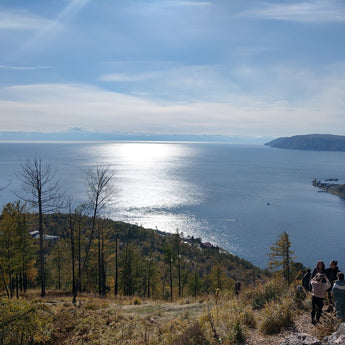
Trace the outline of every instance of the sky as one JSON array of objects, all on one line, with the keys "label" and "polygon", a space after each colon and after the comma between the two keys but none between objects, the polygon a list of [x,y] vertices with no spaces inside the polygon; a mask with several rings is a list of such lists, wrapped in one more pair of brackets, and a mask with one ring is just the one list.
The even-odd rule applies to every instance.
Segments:
[{"label": "sky", "polygon": [[26,131],[37,132],[86,131],[106,133],[128,133],[216,135],[259,137],[275,137],[314,133],[345,134],[345,2],[332,0],[297,1],[213,0],[0,0],[0,131]]}]

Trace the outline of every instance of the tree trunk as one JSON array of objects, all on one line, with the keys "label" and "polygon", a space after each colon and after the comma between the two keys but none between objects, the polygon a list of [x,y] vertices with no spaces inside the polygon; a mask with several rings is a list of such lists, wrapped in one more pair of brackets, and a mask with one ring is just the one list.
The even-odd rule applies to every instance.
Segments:
[{"label": "tree trunk", "polygon": [[170,260],[169,267],[170,284],[170,297],[172,303],[173,300],[173,287],[172,272],[172,260]]},{"label": "tree trunk", "polygon": [[72,293],[74,296],[76,287],[75,280],[75,249],[74,232],[74,228],[72,220],[71,204],[70,206],[69,213],[69,221],[70,229],[71,251],[72,269]]},{"label": "tree trunk", "polygon": [[41,297],[43,297],[46,295],[45,284],[45,270],[44,259],[43,242],[44,238],[43,237],[43,222],[42,207],[41,198],[39,195],[39,215],[38,213],[39,219],[38,225],[39,227],[39,245],[40,265],[40,273],[41,293]]},{"label": "tree trunk", "polygon": [[116,237],[115,250],[115,280],[114,293],[116,297],[118,294],[118,236]]},{"label": "tree trunk", "polygon": [[8,298],[10,298],[10,296],[6,282],[2,268],[1,264],[0,263],[0,267],[1,277],[3,282],[7,295]]}]

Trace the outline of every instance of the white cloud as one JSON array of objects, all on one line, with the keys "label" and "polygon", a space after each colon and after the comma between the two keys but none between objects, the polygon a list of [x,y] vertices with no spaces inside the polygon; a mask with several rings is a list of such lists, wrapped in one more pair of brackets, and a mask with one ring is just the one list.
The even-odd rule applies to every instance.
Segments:
[{"label": "white cloud", "polygon": [[166,2],[166,5],[179,6],[202,6],[200,7],[208,6],[212,6],[212,2],[208,1],[189,1],[178,0],[174,1],[170,1]]},{"label": "white cloud", "polygon": [[341,2],[335,1],[322,1],[314,1],[279,4],[265,4],[263,8],[254,9],[246,11],[240,13],[239,16],[266,19],[286,21],[299,22],[321,23],[334,22],[345,22],[345,7]]},{"label": "white cloud", "polygon": [[229,79],[228,73],[223,67],[216,65],[185,65],[174,63],[163,63],[155,62],[151,64],[145,64],[139,67],[140,63],[136,63],[135,66],[145,71],[135,73],[135,71],[130,72],[130,67],[126,63],[122,64],[120,63],[108,68],[120,71],[126,71],[123,73],[111,73],[103,74],[99,79],[105,82],[109,82],[109,86],[113,82],[117,85],[123,83],[128,89],[128,93],[135,94],[145,94],[154,98],[172,101],[200,100],[217,101],[227,98],[229,91],[233,92],[238,86]]},{"label": "white cloud", "polygon": [[106,74],[102,75],[99,79],[102,81],[113,82],[131,82],[144,81],[157,77],[156,73],[151,72],[149,73],[134,74],[116,73]]},{"label": "white cloud", "polygon": [[[322,90],[302,104],[293,104],[284,100],[267,101],[246,95],[234,95],[229,102],[212,102],[204,101],[177,103],[160,102],[138,97],[130,96],[84,85],[51,84],[15,86],[0,89],[0,114],[7,114],[1,117],[0,126],[1,130],[46,131],[63,131],[73,127],[81,127],[90,131],[126,133],[130,132],[198,134],[212,134],[258,136],[275,136],[317,132],[340,134],[345,130],[343,120],[345,106],[344,81],[330,79]],[[331,82],[334,86],[329,88]]]},{"label": "white cloud", "polygon": [[5,70],[16,70],[20,71],[29,70],[49,69],[54,68],[50,66],[23,66],[5,65],[0,65],[0,69]]}]

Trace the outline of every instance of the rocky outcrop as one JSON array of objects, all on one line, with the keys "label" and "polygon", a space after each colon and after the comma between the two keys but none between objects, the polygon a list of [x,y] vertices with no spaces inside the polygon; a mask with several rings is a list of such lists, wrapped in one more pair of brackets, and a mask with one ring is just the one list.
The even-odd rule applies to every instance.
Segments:
[{"label": "rocky outcrop", "polygon": [[316,338],[308,334],[302,333],[296,333],[298,334],[293,334],[288,337],[287,338],[283,343],[279,344],[280,345],[322,345],[322,343]]},{"label": "rocky outcrop", "polygon": [[285,341],[279,344],[280,345],[345,345],[345,323],[341,323],[337,331],[331,335],[323,339],[322,342],[316,338],[308,334],[304,333],[299,333],[293,334],[287,337]]},{"label": "rocky outcrop", "polygon": [[325,343],[323,344],[332,345],[344,345],[345,343],[345,323],[341,323],[337,331],[331,335],[327,338],[325,338]]}]

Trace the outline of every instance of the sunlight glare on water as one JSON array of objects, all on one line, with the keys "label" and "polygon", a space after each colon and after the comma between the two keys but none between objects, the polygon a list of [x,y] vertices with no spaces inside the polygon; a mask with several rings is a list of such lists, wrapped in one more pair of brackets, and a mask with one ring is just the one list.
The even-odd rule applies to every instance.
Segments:
[{"label": "sunlight glare on water", "polygon": [[88,169],[97,166],[108,166],[114,173],[114,186],[117,190],[110,206],[102,216],[167,232],[174,232],[178,230],[188,236],[200,237],[205,242],[211,242],[262,267],[267,265],[267,253],[273,243],[284,230],[289,234],[298,261],[311,266],[320,258],[326,261],[335,258],[344,267],[345,259],[343,246],[345,215],[345,199],[326,193],[320,193],[312,184],[313,179],[335,177],[345,182],[345,152],[330,152],[278,150],[257,146],[199,143],[149,142],[92,142],[86,143],[0,143],[0,186],[7,187],[0,192],[1,204],[18,199],[12,191],[20,191],[21,185],[16,175],[20,169],[20,162],[38,157],[56,168],[61,188],[77,205],[87,200],[87,189],[86,180]]},{"label": "sunlight glare on water", "polygon": [[117,189],[117,195],[114,199],[114,207],[112,213],[122,220],[134,223],[140,218],[140,225],[154,227],[168,231],[174,231],[186,223],[187,216],[176,214],[175,209],[194,205],[200,202],[201,194],[198,186],[191,181],[186,180],[184,170],[188,168],[188,156],[194,155],[192,148],[177,144],[167,143],[127,143],[106,145],[100,153],[100,160],[111,166],[115,172],[115,185]]}]

